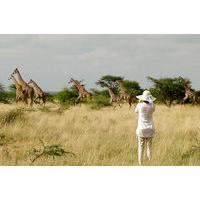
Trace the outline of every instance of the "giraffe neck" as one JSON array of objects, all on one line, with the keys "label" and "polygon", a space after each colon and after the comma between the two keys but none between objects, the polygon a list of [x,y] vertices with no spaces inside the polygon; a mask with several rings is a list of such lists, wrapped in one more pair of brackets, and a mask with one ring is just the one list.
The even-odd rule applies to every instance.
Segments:
[{"label": "giraffe neck", "polygon": [[15,86],[18,87],[20,86],[15,78],[16,77],[12,77],[12,80]]},{"label": "giraffe neck", "polygon": [[123,84],[120,82],[119,81],[119,85],[121,92],[126,92],[127,91]]},{"label": "giraffe neck", "polygon": [[186,88],[186,93],[190,93],[194,91],[190,88]]},{"label": "giraffe neck", "polygon": [[19,73],[15,74],[15,77],[14,77],[18,83],[19,84],[25,86],[23,85],[27,85],[27,84],[23,79],[20,73],[18,72]]},{"label": "giraffe neck", "polygon": [[35,81],[32,81],[32,86],[36,92],[43,92],[41,88],[39,87]]},{"label": "giraffe neck", "polygon": [[113,91],[111,90],[113,89],[108,88],[109,94],[111,98],[115,98],[115,95]]},{"label": "giraffe neck", "polygon": [[73,82],[76,88],[79,90],[81,89],[81,87],[79,83],[77,81],[73,80]]},{"label": "giraffe neck", "polygon": [[196,92],[195,91],[191,89],[187,89],[186,92],[186,94],[190,95],[188,96],[192,96],[196,95]]}]

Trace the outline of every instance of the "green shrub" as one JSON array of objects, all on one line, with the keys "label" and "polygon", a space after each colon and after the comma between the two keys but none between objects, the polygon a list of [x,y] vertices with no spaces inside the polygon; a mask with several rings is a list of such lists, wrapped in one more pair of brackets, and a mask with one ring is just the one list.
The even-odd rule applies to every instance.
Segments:
[{"label": "green shrub", "polygon": [[9,100],[13,98],[13,95],[10,93],[4,91],[0,91],[0,102],[3,103],[9,103]]},{"label": "green shrub", "polygon": [[7,91],[6,91],[4,87],[0,82],[0,102],[5,103],[9,103],[9,102],[14,100],[15,98],[15,90],[14,89]]},{"label": "green shrub", "polygon": [[59,103],[64,104],[72,105],[75,104],[76,99],[77,99],[79,94],[78,93],[75,89],[71,88],[72,89],[64,89],[64,90],[60,92],[55,95],[55,98]]},{"label": "green shrub", "polygon": [[52,102],[53,103],[55,99],[55,94],[53,93],[47,93],[46,91],[45,95],[46,93],[46,101],[48,102]]},{"label": "green shrub", "polygon": [[42,143],[42,147],[40,148],[34,148],[30,151],[29,152],[29,156],[30,154],[33,158],[31,159],[31,163],[33,163],[38,159],[41,157],[54,157],[52,158],[59,157],[68,155],[72,156],[76,156],[75,155],[74,153],[70,151],[66,151],[61,145],[45,145],[43,141],[41,140],[39,141]]},{"label": "green shrub", "polygon": [[95,109],[100,109],[104,107],[111,106],[110,100],[111,99],[107,97],[102,95],[96,95],[98,96],[93,96],[92,99],[87,101],[87,104],[89,104],[90,108]]}]

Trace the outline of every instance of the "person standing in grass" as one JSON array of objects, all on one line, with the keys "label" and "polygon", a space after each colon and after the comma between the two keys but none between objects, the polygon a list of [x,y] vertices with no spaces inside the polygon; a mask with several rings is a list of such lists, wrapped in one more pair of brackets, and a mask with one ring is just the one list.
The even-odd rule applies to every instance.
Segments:
[{"label": "person standing in grass", "polygon": [[135,109],[135,111],[138,115],[138,124],[136,132],[138,145],[138,159],[139,165],[142,165],[143,159],[143,155],[145,147],[146,145],[147,151],[147,156],[149,160],[151,160],[152,154],[152,143],[153,137],[155,133],[155,129],[153,119],[153,114],[155,110],[155,106],[153,102],[156,100],[151,94],[150,91],[146,90],[145,90],[142,95],[136,97],[139,99],[139,103],[137,105]]}]

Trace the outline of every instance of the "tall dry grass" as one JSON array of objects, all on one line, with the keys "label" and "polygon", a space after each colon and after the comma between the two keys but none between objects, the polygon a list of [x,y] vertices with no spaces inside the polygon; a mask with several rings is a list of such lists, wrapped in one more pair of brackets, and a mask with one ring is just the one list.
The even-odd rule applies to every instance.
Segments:
[{"label": "tall dry grass", "polygon": [[[84,165],[95,166],[128,166],[137,165],[137,147],[135,133],[137,122],[137,115],[126,104],[122,108],[114,109],[109,107],[98,110],[93,110],[84,105],[75,107],[68,109],[60,108],[54,104],[48,104],[46,108],[36,107],[28,109],[18,105],[0,105],[0,165],[37,165],[54,166],[73,165],[80,166]],[[194,106],[175,106],[168,108],[158,104],[154,116],[157,133],[154,139],[154,151],[152,161],[145,161],[144,165],[200,165],[200,157],[198,140],[200,133],[200,107]],[[193,146],[197,146],[194,150]]]}]

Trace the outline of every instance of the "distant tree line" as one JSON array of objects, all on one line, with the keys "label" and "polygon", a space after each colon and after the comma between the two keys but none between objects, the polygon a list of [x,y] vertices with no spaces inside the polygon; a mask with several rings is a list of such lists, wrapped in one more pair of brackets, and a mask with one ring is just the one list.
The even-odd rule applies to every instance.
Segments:
[{"label": "distant tree line", "polygon": [[[169,78],[171,77],[157,79],[152,77],[146,77],[153,85],[149,89],[156,98],[158,103],[162,103],[169,106],[173,103],[178,104],[182,103],[182,101],[185,95],[185,87],[191,88],[191,82],[188,78],[179,77]],[[92,94],[93,98],[84,101],[81,103],[86,103],[91,105],[91,107],[98,108],[110,105],[109,100],[110,99],[107,87],[111,87],[115,94],[115,95],[119,95],[119,89],[116,84],[116,80],[120,80],[129,93],[135,96],[140,94],[147,88],[142,88],[138,82],[130,80],[127,80],[120,76],[107,75],[102,77],[95,83],[98,88],[93,88],[90,90]],[[62,103],[60,104],[73,105],[79,95],[77,90],[74,86],[70,86],[72,87],[62,89],[62,91],[48,94],[48,101]],[[0,84],[0,102],[6,103],[14,101],[15,97],[15,86],[13,85],[9,86],[9,91],[5,90],[2,84]],[[193,89],[199,96],[200,92]],[[191,103],[189,99],[187,103]]]}]

